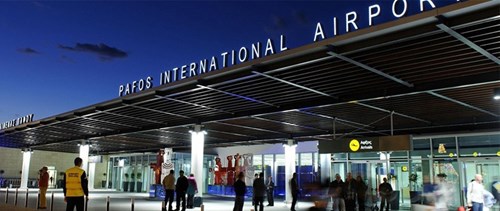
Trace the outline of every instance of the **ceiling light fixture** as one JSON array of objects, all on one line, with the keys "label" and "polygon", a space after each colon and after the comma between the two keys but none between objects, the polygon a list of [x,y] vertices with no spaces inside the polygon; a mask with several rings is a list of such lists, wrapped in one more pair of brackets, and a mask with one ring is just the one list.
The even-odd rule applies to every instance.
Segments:
[{"label": "ceiling light fixture", "polygon": [[500,100],[500,88],[495,88],[494,90],[494,94],[493,98],[496,100]]}]

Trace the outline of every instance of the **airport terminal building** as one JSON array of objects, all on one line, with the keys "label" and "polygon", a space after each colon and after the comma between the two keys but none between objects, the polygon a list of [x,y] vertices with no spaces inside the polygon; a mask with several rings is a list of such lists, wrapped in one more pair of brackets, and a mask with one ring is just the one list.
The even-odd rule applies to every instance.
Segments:
[{"label": "airport terminal building", "polygon": [[[276,182],[275,195],[287,201],[291,200],[288,182],[295,171],[300,185],[329,181],[338,173],[344,179],[348,173],[362,176],[368,186],[374,189],[387,177],[394,191],[393,207],[410,208],[412,203],[420,203],[425,183],[433,183],[437,174],[445,174],[455,190],[451,206],[458,207],[466,203],[465,187],[475,174],[483,174],[485,187],[492,192],[500,190],[500,48],[500,0],[445,1],[429,0],[410,1],[397,0],[392,1],[375,1],[365,6],[353,5],[350,11],[325,14],[331,22],[318,22],[311,26],[311,42],[297,47],[289,46],[291,36],[284,35],[223,52],[160,72],[157,77],[151,76],[118,86],[118,98],[35,121],[33,115],[1,123],[0,135],[0,166],[9,182],[1,185],[24,188],[33,186],[39,166],[48,165],[52,173],[51,186],[58,187],[59,173],[71,166],[73,157],[80,156],[86,161],[85,166],[94,189],[112,189],[125,192],[149,192],[153,198],[158,194],[155,188],[155,173],[171,169],[194,173],[202,194],[233,196],[232,184],[238,172],[246,172],[246,185],[251,184],[254,173],[264,172],[266,178],[271,175]],[[304,189],[304,196],[313,195]]]}]

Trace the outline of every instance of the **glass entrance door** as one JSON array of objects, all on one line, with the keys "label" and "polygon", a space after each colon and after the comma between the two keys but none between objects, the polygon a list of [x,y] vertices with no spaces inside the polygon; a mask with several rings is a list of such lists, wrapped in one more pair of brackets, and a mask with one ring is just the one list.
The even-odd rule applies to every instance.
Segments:
[{"label": "glass entrance door", "polygon": [[[463,161],[463,167],[464,165],[463,172],[464,178],[462,196],[464,202],[466,202],[466,188],[469,183],[473,179],[474,179],[476,174],[481,174],[483,177],[483,184],[486,190],[490,192],[499,197],[500,187],[500,160],[493,160],[493,161],[482,159],[475,159],[471,160],[467,160]],[[500,210],[500,206],[497,203],[492,210]]]},{"label": "glass entrance door", "polygon": [[407,161],[389,161],[389,168],[386,167],[386,161],[375,160],[373,161],[351,161],[351,167],[350,169],[354,177],[361,175],[368,187],[366,202],[366,206],[371,207],[373,202],[377,202],[377,187],[382,183],[383,179],[389,176],[388,181],[391,185],[394,191],[391,205],[395,210],[399,209],[410,208],[411,204],[410,202],[409,173],[409,166]]}]

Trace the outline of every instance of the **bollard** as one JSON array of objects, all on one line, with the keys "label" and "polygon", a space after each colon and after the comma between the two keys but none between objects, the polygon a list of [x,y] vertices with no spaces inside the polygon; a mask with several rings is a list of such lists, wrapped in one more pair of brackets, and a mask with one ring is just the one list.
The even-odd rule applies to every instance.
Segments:
[{"label": "bollard", "polygon": [[54,205],[54,192],[51,193],[51,198],[50,211],[53,211]]},{"label": "bollard", "polygon": [[14,205],[17,206],[18,200],[18,188],[16,188],[15,195],[15,201]]},{"label": "bollard", "polygon": [[110,207],[110,198],[111,197],[107,196],[106,203],[106,211],[109,211]]},{"label": "bollard", "polygon": [[166,211],[166,205],[165,201],[162,201],[161,208],[162,211]]},{"label": "bollard", "polygon": [[39,207],[40,209],[40,193],[38,193],[36,206],[38,210]]},{"label": "bollard", "polygon": [[131,198],[131,211],[134,211],[134,198]]},{"label": "bollard", "polygon": [[9,189],[7,186],[5,198],[5,203],[8,204],[8,199]]},{"label": "bollard", "polygon": [[201,207],[201,211],[204,211],[204,204],[202,204]]},{"label": "bollard", "polygon": [[29,194],[27,193],[29,193],[29,189],[26,189],[26,194],[25,203],[25,207],[28,207],[28,198]]}]

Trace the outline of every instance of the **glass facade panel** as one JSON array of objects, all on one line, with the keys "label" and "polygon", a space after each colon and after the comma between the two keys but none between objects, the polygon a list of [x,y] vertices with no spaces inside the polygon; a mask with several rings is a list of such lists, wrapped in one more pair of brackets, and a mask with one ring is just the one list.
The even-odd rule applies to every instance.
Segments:
[{"label": "glass facade panel", "polygon": [[433,149],[433,153],[434,157],[439,158],[453,158],[457,156],[456,143],[456,138],[454,137],[447,137],[445,138],[437,138],[430,140],[432,141]]},{"label": "glass facade panel", "polygon": [[270,154],[266,155],[264,155],[264,169],[265,177],[271,176],[273,177],[273,181],[275,181],[275,176],[274,159],[274,155]]},{"label": "glass facade panel", "polygon": [[458,137],[459,148],[459,152],[461,157],[476,157],[493,156],[497,156],[498,152],[500,155],[500,133],[495,135],[470,136]]},{"label": "glass facade panel", "polygon": [[430,139],[414,139],[412,142],[413,148],[411,152],[410,150],[410,156],[413,158],[430,158],[431,156],[431,152]]},{"label": "glass facade panel", "polygon": [[380,154],[379,156],[378,152],[358,152],[356,153],[350,153],[348,154],[350,159],[356,160],[356,159],[360,160],[359,159],[363,160],[370,159],[378,159],[380,158]]},{"label": "glass facade panel", "polygon": [[261,154],[259,155],[253,155],[253,162],[254,174],[261,174],[259,173],[263,172],[263,155]]}]

